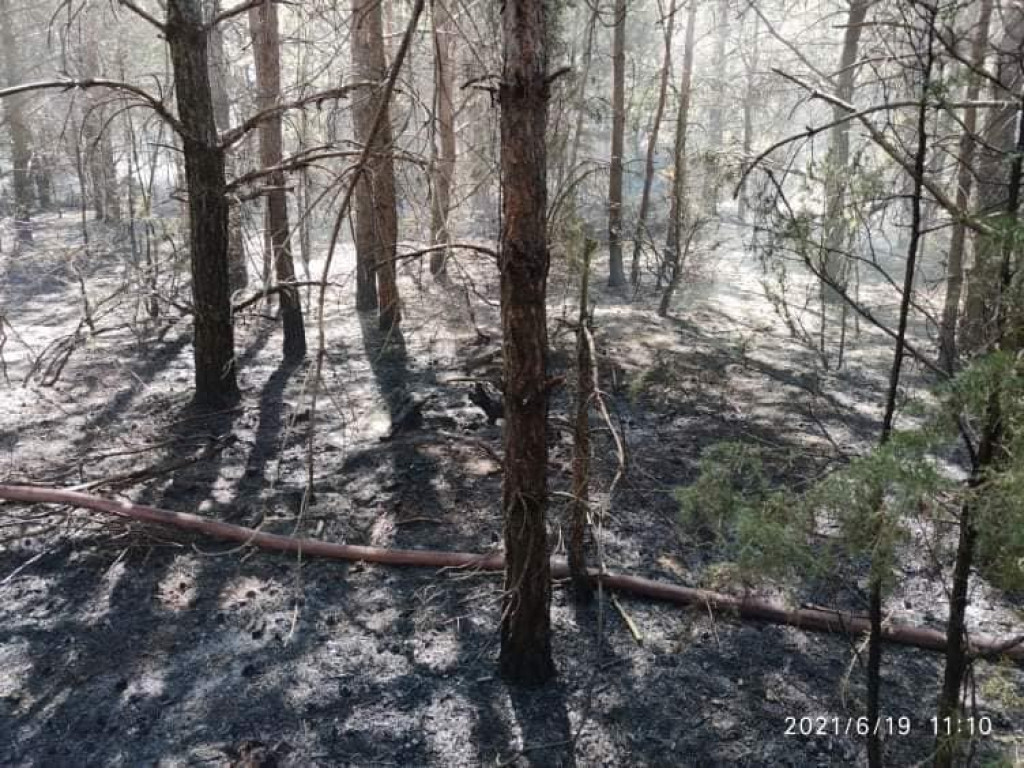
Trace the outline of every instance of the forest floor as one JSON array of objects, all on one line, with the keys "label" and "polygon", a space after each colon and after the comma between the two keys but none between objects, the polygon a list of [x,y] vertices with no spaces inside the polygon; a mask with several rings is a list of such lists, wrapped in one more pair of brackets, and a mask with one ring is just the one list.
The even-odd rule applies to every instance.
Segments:
[{"label": "forest floor", "polygon": [[[4,504],[0,517],[0,766],[223,766],[262,750],[268,766],[720,766],[838,766],[864,763],[863,740],[847,735],[788,736],[789,718],[849,718],[864,715],[859,638],[823,635],[620,596],[620,604],[643,636],[638,643],[611,602],[577,609],[565,584],[555,585],[552,612],[557,681],[538,691],[509,688],[495,675],[501,580],[496,574],[411,569],[300,559],[229,546],[79,510]],[[191,355],[189,322],[149,326],[131,321],[135,307],[115,298],[98,326],[112,329],[75,349],[52,386],[22,383],[36,354],[80,324],[81,286],[68,254],[75,246],[75,221],[52,219],[39,228],[35,250],[0,255],[0,309],[7,321],[0,412],[0,482],[78,486],[266,530],[374,546],[488,552],[500,548],[500,432],[468,398],[473,378],[498,376],[497,273],[484,259],[467,260],[475,318],[469,318],[463,293],[434,284],[417,264],[403,266],[404,334],[387,338],[351,309],[351,282],[328,295],[326,372],[316,415],[315,497],[300,518],[309,425],[310,366],[281,367],[278,325],[253,313],[239,322],[237,343],[243,402],[230,412],[199,416],[189,410]],[[600,546],[607,568],[677,583],[725,588],[713,553],[680,526],[673,490],[694,481],[701,450],[721,440],[762,445],[780,482],[803,484],[875,441],[891,348],[882,335],[863,328],[841,373],[812,374],[814,353],[794,340],[762,294],[758,268],[729,226],[720,231],[725,244],[692,271],[669,319],[658,319],[650,290],[633,301],[595,290],[601,381],[629,450],[630,469],[611,498],[606,494],[617,463],[607,427],[596,417],[594,499],[604,512]],[[887,738],[888,765],[909,766],[928,760],[942,659],[930,652],[889,646],[885,656],[883,713],[911,719],[910,733]],[[975,765],[1012,765],[1024,760],[1024,672],[984,661],[976,666],[970,695],[994,731],[973,744]],[[941,627],[947,610],[941,579],[919,547],[910,546],[887,606],[893,621]],[[752,590],[774,600],[864,609],[864,573],[851,569],[787,588],[764,584]],[[556,543],[570,474],[569,393],[563,389],[551,405],[552,540]],[[969,618],[974,630],[1004,637],[1022,625],[1021,602],[975,581]],[[570,373],[573,338],[563,322],[575,316],[574,280],[557,267],[551,277],[552,372]],[[94,308],[123,281],[122,259],[78,260]],[[395,418],[412,398],[425,398],[422,422],[387,439]]]}]

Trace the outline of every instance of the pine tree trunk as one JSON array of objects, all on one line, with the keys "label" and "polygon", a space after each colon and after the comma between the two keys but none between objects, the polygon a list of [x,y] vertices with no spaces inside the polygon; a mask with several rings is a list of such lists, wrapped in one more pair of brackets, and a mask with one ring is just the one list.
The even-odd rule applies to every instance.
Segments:
[{"label": "pine tree trunk", "polygon": [[228,219],[224,151],[219,147],[210,86],[206,32],[198,0],[168,0],[165,31],[173,66],[179,116],[186,135],[182,136],[190,226],[190,249],[195,326],[194,349],[196,386],[195,403],[204,407],[222,407],[236,403],[240,395],[237,384],[227,260]]},{"label": "pine tree trunk", "polygon": [[[846,192],[850,150],[850,121],[843,121],[831,129],[825,175],[825,195],[826,205],[823,242],[819,268],[829,281],[845,289],[847,282],[848,264],[845,252],[849,233],[845,211],[847,203]],[[853,98],[855,88],[859,43],[866,16],[871,0],[850,0],[838,70],[836,95],[848,104]],[[823,360],[828,361],[828,310],[839,298],[838,293],[823,280],[819,286],[821,306],[819,330]],[[846,111],[836,105],[833,109],[833,120],[840,120],[846,116]]]},{"label": "pine tree trunk", "polygon": [[609,177],[608,229],[609,237],[609,273],[608,286],[614,288],[624,286],[626,282],[623,261],[621,240],[623,189],[623,164],[625,113],[625,32],[627,9],[626,0],[615,0],[614,11],[615,15],[613,33],[613,61],[612,126]]},{"label": "pine tree trunk", "polygon": [[[435,121],[437,136],[433,144],[435,155],[433,159],[431,225],[431,240],[433,244],[451,243],[449,216],[451,204],[451,188],[455,177],[456,144],[453,95],[454,81],[452,68],[454,59],[452,51],[454,36],[453,26],[447,6],[448,0],[433,0],[433,30],[435,61],[434,74],[434,99]],[[437,277],[445,276],[448,254],[445,250],[430,254],[430,272]]]},{"label": "pine tree trunk", "polygon": [[[754,114],[757,106],[758,94],[756,87],[760,58],[760,16],[755,13],[752,20],[753,30],[750,45],[750,58],[746,62],[746,90],[743,101],[743,122],[742,153],[743,161],[745,165],[752,161],[753,132]],[[749,192],[746,184],[740,191],[738,206],[738,217],[744,224],[747,220],[749,205]]]},{"label": "pine tree trunk", "polygon": [[381,85],[370,94],[361,94],[353,102],[353,120],[357,142],[364,143],[370,134],[378,109],[385,109],[385,118],[374,140],[372,155],[359,181],[355,197],[357,269],[357,288],[356,307],[363,312],[378,307],[380,327],[385,330],[397,328],[401,317],[395,263],[397,232],[397,214],[392,149],[392,130],[386,104],[382,106],[381,93],[386,72],[380,3],[370,0],[352,0],[353,30],[351,40],[353,72],[356,80],[376,82]]},{"label": "pine tree trunk", "polygon": [[[283,352],[285,360],[292,362],[303,359],[307,350],[299,290],[292,285],[295,281],[294,266],[290,244],[290,234],[285,172],[277,169],[264,178],[268,189],[265,195],[268,227],[277,285],[283,287],[279,294],[283,331]],[[272,108],[280,100],[280,44],[276,3],[267,0],[262,4],[249,10],[249,20],[254,52],[258,95],[256,108],[261,111]],[[282,121],[280,115],[261,121],[259,128],[261,166],[271,168],[281,165],[283,155]]]},{"label": "pine tree trunk", "polygon": [[665,24],[663,65],[660,76],[659,93],[649,136],[645,164],[645,172],[640,205],[638,213],[631,267],[631,285],[636,289],[640,284],[640,262],[644,242],[648,239],[646,235],[646,224],[650,203],[650,197],[655,168],[655,159],[661,123],[667,99],[668,84],[671,73],[671,54],[676,8],[676,0],[670,0],[669,12]]},{"label": "pine tree trunk", "polygon": [[503,677],[514,684],[541,685],[555,675],[550,636],[550,578],[545,517],[548,455],[546,432],[548,401],[547,362],[546,293],[549,259],[546,234],[546,122],[549,87],[547,81],[547,30],[544,0],[506,0],[502,13],[504,64],[500,85],[501,127],[502,211],[504,224],[500,246],[501,301],[505,390],[504,475],[502,502],[506,563],[501,631],[500,669]]},{"label": "pine tree trunk", "polygon": [[[668,283],[662,295],[659,307],[659,316],[666,317],[681,277],[683,230],[689,219],[687,195],[687,140],[692,84],[697,3],[691,0],[687,16],[687,24],[677,117],[674,151],[674,170],[667,241],[666,268],[668,272]],[[659,272],[659,286],[662,277]]]},{"label": "pine tree trunk", "polygon": [[[939,334],[940,363],[950,371],[954,369],[957,357],[956,344],[956,333],[963,283],[963,266],[966,237],[966,225],[961,221],[955,221],[953,227],[947,263],[946,290]],[[963,130],[959,143],[955,201],[958,210],[967,211],[973,184],[976,143],[977,109],[967,108],[963,116]],[[987,51],[989,29],[993,5],[992,0],[980,0],[977,24],[971,52],[971,66],[977,69],[983,68]],[[967,72],[968,83],[965,95],[967,102],[979,99],[981,82],[977,73]]]},{"label": "pine tree trunk", "polygon": [[[26,109],[28,96],[17,95],[4,100],[4,111],[11,140],[12,186],[14,201],[14,224],[18,242],[25,245],[33,243],[31,216],[34,199],[31,171],[32,153],[32,135],[27,120]],[[16,38],[12,25],[14,21],[11,10],[9,0],[0,0],[0,44],[7,83],[11,85],[18,84],[21,79]]]},{"label": "pine tree trunk", "polygon": [[705,153],[705,172],[703,186],[704,209],[712,213],[717,213],[720,184],[719,177],[724,146],[724,111],[729,73],[730,60],[727,54],[727,45],[731,29],[729,14],[731,0],[719,0],[715,19],[717,27],[715,40],[713,92],[712,103],[708,111],[707,136],[707,149]]}]

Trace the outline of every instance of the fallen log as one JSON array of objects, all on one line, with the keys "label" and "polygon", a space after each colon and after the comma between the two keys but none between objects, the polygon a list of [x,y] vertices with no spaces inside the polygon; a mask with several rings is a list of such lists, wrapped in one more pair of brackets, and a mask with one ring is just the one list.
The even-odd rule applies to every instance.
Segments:
[{"label": "fallen log", "polygon": [[[194,531],[217,539],[250,545],[272,551],[300,553],[304,556],[402,566],[476,569],[486,571],[501,571],[504,567],[503,555],[427,550],[402,550],[336,543],[269,533],[193,515],[62,489],[0,484],[0,498],[15,502],[57,504],[89,509],[132,519]],[[870,628],[868,618],[844,612],[809,608],[787,608],[750,597],[739,597],[622,574],[604,573],[591,569],[589,574],[606,588],[679,605],[696,605],[746,618],[759,620],[817,632],[847,634],[865,634]],[[946,631],[900,624],[889,624],[883,627],[883,640],[890,643],[921,648],[942,653],[946,650]],[[1024,663],[1024,636],[1008,640],[976,635],[971,638],[971,653],[980,656],[1000,655]],[[569,568],[563,559],[553,558],[552,577],[569,577]]]}]

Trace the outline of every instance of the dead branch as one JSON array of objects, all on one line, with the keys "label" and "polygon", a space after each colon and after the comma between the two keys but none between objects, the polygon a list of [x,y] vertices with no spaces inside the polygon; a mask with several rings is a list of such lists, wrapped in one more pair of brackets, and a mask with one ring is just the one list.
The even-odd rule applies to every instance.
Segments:
[{"label": "dead branch", "polygon": [[[429,550],[402,550],[336,543],[269,533],[202,517],[194,514],[166,510],[63,489],[0,485],[0,498],[15,502],[54,504],[83,508],[141,521],[193,531],[216,539],[249,545],[272,551],[300,553],[304,556],[387,565],[501,571],[505,565],[502,555]],[[697,606],[746,618],[790,626],[809,631],[838,634],[864,634],[870,629],[867,617],[843,612],[806,608],[787,608],[748,596],[739,597],[623,574],[593,572],[591,576],[605,587],[678,605]],[[946,639],[944,630],[889,623],[881,629],[885,642],[945,653]],[[970,653],[977,655],[1001,654],[1016,662],[1024,662],[1024,647],[1019,638],[1007,640],[978,635],[971,638]],[[554,558],[551,570],[552,578],[565,578],[570,574],[565,560]]]}]

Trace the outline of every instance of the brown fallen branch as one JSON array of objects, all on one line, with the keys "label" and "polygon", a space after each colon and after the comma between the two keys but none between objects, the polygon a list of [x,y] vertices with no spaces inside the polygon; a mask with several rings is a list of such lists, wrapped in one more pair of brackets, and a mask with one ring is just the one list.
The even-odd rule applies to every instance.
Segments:
[{"label": "brown fallen branch", "polygon": [[[404,550],[335,543],[268,533],[201,517],[197,515],[119,501],[69,490],[24,486],[0,485],[0,499],[18,502],[56,504],[85,508],[142,521],[194,531],[217,539],[246,544],[273,551],[301,553],[305,556],[382,564],[440,568],[459,568],[500,571],[505,567],[502,555],[426,550]],[[790,626],[809,631],[844,634],[869,632],[868,618],[843,612],[808,608],[786,608],[749,597],[737,597],[623,574],[599,573],[594,569],[591,575],[606,587],[639,596],[680,605],[696,605],[746,618]],[[945,631],[892,623],[882,628],[883,639],[891,643],[941,652],[946,650]],[[977,635],[972,637],[971,652],[979,656],[1000,654],[1017,662],[1024,662],[1024,646],[1017,637],[1009,640]],[[566,578],[570,574],[563,559],[552,559],[552,578]]]}]

